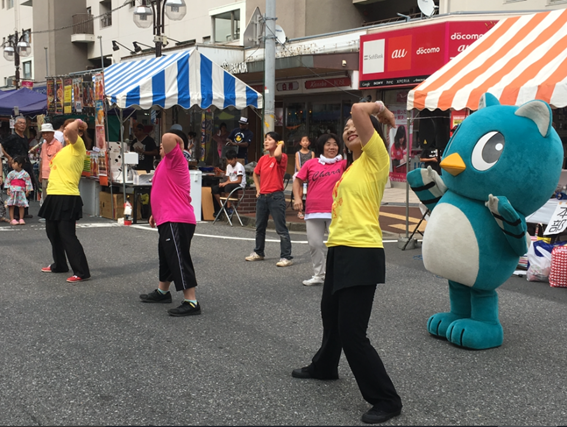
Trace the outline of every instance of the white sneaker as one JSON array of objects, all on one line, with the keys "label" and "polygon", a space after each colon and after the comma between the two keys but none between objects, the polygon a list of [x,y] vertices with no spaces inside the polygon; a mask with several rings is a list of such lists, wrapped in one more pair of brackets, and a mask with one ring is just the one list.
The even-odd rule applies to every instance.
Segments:
[{"label": "white sneaker", "polygon": [[323,278],[319,276],[313,276],[312,278],[305,280],[301,283],[306,286],[310,286],[319,285],[324,283],[324,278]]},{"label": "white sneaker", "polygon": [[286,267],[291,265],[294,263],[290,260],[285,258],[281,258],[276,264],[276,266],[281,267]]},{"label": "white sneaker", "polygon": [[248,261],[255,261],[264,260],[264,257],[259,255],[255,252],[252,252],[249,256],[245,257],[245,260]]}]

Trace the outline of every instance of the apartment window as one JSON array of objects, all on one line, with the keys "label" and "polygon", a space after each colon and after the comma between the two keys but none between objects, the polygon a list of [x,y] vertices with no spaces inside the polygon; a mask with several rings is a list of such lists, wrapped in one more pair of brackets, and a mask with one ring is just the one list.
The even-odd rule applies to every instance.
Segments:
[{"label": "apartment window", "polygon": [[234,41],[240,39],[240,9],[234,10],[212,15],[212,19],[214,39],[214,43],[224,43]]},{"label": "apartment window", "polygon": [[14,0],[7,0],[7,9],[13,8],[14,6]]},{"label": "apartment window", "polygon": [[5,0],[2,0],[2,7],[4,10],[5,6]]},{"label": "apartment window", "polygon": [[32,61],[27,61],[23,62],[23,78],[26,79],[32,79]]},{"label": "apartment window", "polygon": [[104,28],[108,27],[112,25],[112,8],[111,1],[109,0],[104,0],[106,1],[102,1],[98,4],[100,5],[99,10],[101,16],[100,19],[100,28]]}]

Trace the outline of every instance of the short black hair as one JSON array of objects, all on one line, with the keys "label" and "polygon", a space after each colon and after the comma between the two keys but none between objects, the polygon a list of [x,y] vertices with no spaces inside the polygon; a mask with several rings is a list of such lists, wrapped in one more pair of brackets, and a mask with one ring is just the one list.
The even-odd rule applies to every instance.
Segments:
[{"label": "short black hair", "polygon": [[63,124],[65,120],[64,118],[54,118],[52,124],[55,130],[58,130]]},{"label": "short black hair", "polygon": [[228,150],[225,154],[225,156],[227,160],[231,160],[237,158],[237,154],[235,150]]},{"label": "short black hair", "polygon": [[140,123],[136,125],[136,129],[144,131],[145,128],[143,124]]},{"label": "short black hair", "polygon": [[20,155],[16,156],[12,159],[13,163],[17,163],[21,165],[24,165],[25,161],[25,157]]},{"label": "short black hair", "polygon": [[315,151],[316,155],[324,155],[324,146],[329,139],[333,139],[335,140],[337,144],[339,149],[338,153],[341,154],[343,153],[343,145],[341,140],[336,134],[332,133],[328,133],[321,135],[317,140],[315,146]]},{"label": "short black hair", "polygon": [[192,131],[189,131],[188,134],[190,137],[196,137],[197,133],[196,135],[196,132]]}]

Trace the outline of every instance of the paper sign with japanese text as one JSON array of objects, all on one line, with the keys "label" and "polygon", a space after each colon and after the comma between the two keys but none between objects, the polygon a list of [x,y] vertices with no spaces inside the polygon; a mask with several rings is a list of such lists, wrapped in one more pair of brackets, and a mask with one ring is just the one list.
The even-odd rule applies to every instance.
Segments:
[{"label": "paper sign with japanese text", "polygon": [[559,234],[563,232],[567,227],[567,201],[560,201],[557,206],[544,232],[544,236]]}]

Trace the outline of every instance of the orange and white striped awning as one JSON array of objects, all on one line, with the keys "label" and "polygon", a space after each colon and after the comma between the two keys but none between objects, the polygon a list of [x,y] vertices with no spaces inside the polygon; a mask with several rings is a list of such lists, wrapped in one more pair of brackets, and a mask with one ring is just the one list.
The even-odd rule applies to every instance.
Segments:
[{"label": "orange and white striped awning", "polygon": [[534,99],[544,100],[553,107],[561,108],[567,106],[567,9],[508,18],[501,21],[482,37],[428,78],[408,94],[407,109],[448,109],[461,110],[465,108],[477,110],[481,94],[488,92],[497,97],[503,105],[519,105]]}]

